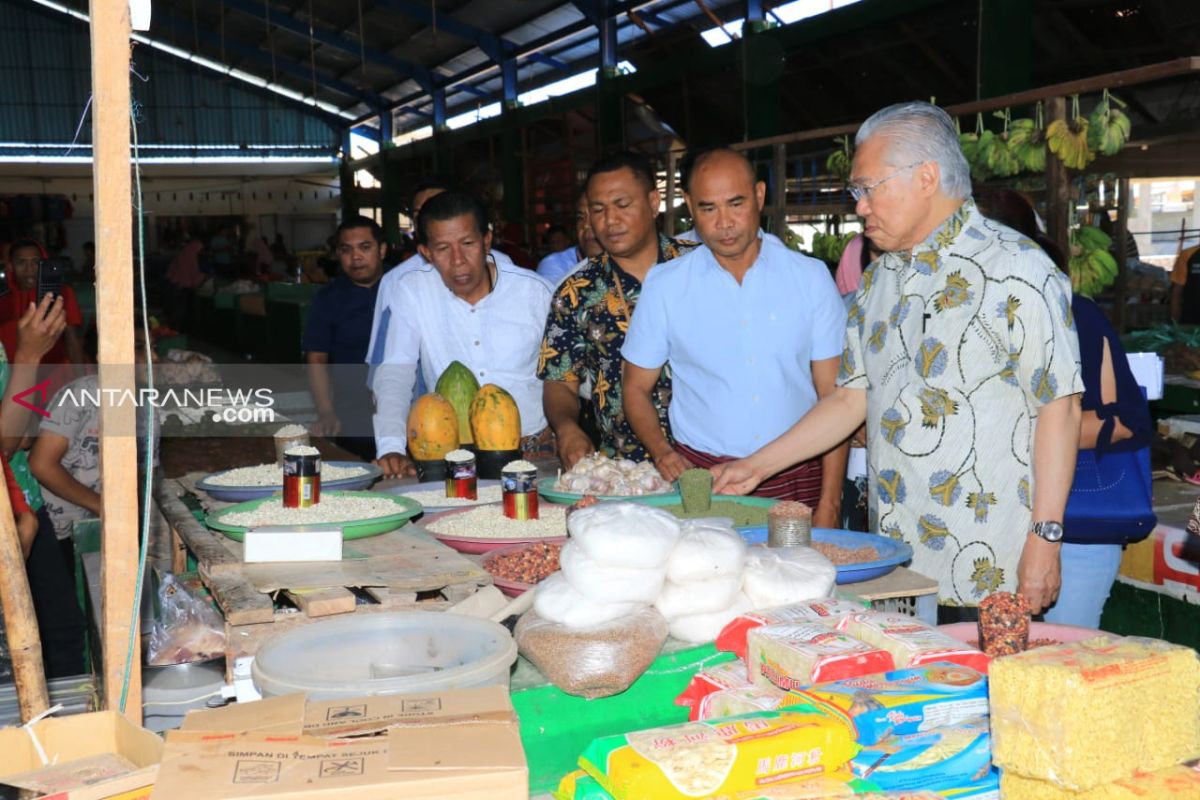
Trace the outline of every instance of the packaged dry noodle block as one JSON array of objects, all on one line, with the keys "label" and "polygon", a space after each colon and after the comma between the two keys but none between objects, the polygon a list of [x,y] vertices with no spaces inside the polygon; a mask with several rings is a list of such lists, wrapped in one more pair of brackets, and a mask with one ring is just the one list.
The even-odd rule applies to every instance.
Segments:
[{"label": "packaged dry noodle block", "polygon": [[[895,793],[870,791],[873,787],[870,783],[856,780],[847,769],[821,777],[780,784],[766,788],[715,796],[719,800],[829,800],[853,798],[857,800],[944,800],[940,795],[933,793]],[[577,770],[564,777],[553,795],[556,800],[613,800],[613,796],[585,772]]]},{"label": "packaged dry noodle block", "polygon": [[771,711],[795,704],[797,700],[794,695],[779,689],[749,686],[723,690],[709,694],[700,701],[697,718],[703,720],[734,716],[761,711]]},{"label": "packaged dry noodle block", "polygon": [[983,778],[963,784],[953,789],[945,789],[938,792],[940,796],[949,800],[1001,800],[1000,771],[993,767]]},{"label": "packaged dry noodle block", "polygon": [[901,669],[933,662],[951,662],[986,673],[989,660],[987,656],[914,617],[903,614],[872,612],[868,611],[846,618],[840,627],[856,638],[892,653],[896,668]]},{"label": "packaged dry noodle block", "polygon": [[695,673],[691,679],[687,688],[675,698],[675,704],[690,709],[689,719],[693,721],[698,718],[699,706],[703,699],[712,693],[728,689],[749,687],[753,684],[748,680],[745,662],[739,659],[735,659],[706,668]]},{"label": "packaged dry noodle block", "polygon": [[747,663],[750,679],[757,686],[774,686],[787,690],[804,688],[816,683],[833,681],[890,671],[894,664],[891,653],[818,623],[805,624],[763,626],[751,630],[747,637]]},{"label": "packaged dry noodle block", "polygon": [[1150,639],[1099,636],[1083,642],[1038,648],[992,661],[989,678],[995,764],[1005,771],[1053,783],[1062,788],[1082,791],[1130,777],[1137,772],[1160,770],[1200,755],[1200,655],[1188,648]]},{"label": "packaged dry noodle block", "polygon": [[800,696],[831,704],[847,714],[855,724],[858,744],[870,745],[890,736],[916,733],[989,714],[987,677],[976,670],[949,663],[936,663],[881,674],[816,685],[800,692]]},{"label": "packaged dry noodle block", "polygon": [[825,599],[802,602],[762,609],[741,615],[723,629],[716,640],[717,649],[728,652],[733,652],[743,659],[746,655],[746,636],[749,630],[766,625],[818,622],[834,627],[846,616],[863,611],[866,607],[861,603],[837,599]]},{"label": "packaged dry noodle block", "polygon": [[1149,773],[1142,773],[1081,792],[1066,790],[1044,781],[1022,777],[1007,770],[1000,778],[1000,784],[1005,800],[1195,800],[1200,797],[1200,765],[1180,765]]},{"label": "packaged dry noodle block", "polygon": [[786,711],[757,713],[704,722],[694,722],[600,738],[589,744],[580,759],[580,765],[618,800],[667,800],[687,798],[733,796],[799,780],[815,778],[842,770],[857,751],[849,724],[813,706],[797,706]]},{"label": "packaged dry noodle block", "polygon": [[967,721],[919,733],[890,737],[862,750],[851,763],[855,776],[874,783],[886,790],[912,790],[921,789],[940,791],[958,788],[986,778],[992,766],[988,720],[981,716]]}]

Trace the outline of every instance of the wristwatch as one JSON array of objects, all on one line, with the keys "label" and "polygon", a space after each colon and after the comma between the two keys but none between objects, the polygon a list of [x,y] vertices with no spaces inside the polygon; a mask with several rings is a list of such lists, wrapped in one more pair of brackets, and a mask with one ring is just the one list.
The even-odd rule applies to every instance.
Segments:
[{"label": "wristwatch", "polygon": [[1030,532],[1038,536],[1048,542],[1055,543],[1061,542],[1064,534],[1064,530],[1061,522],[1053,521],[1042,521],[1033,524]]}]

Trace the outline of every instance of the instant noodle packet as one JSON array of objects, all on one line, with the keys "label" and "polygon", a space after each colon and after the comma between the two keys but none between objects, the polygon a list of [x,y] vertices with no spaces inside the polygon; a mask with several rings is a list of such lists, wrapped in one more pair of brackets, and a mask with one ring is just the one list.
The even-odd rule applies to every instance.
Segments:
[{"label": "instant noodle packet", "polygon": [[[706,698],[714,693],[726,690],[752,686],[748,678],[746,665],[740,658],[697,671],[688,686],[675,700],[675,704],[690,709],[689,720],[694,721],[701,718],[701,707]],[[719,716],[714,713],[708,716]]]},{"label": "instant noodle packet", "polygon": [[867,612],[853,615],[844,619],[840,626],[843,631],[856,638],[892,653],[896,668],[901,669],[933,662],[953,662],[986,673],[990,659],[984,653],[961,642],[912,616],[896,613]]},{"label": "instant noodle packet", "polygon": [[789,625],[770,625],[752,629],[747,636],[747,665],[750,679],[756,686],[767,687],[774,686],[787,690],[804,688],[816,683],[841,680],[860,676],[886,672],[894,669],[893,657],[889,652],[823,625],[815,623]]},{"label": "instant noodle packet", "polygon": [[839,717],[835,711],[805,704],[780,711],[755,713],[705,721],[691,722],[595,739],[581,754],[579,765],[617,800],[666,800],[703,797],[734,796],[779,785],[833,774],[843,769],[858,750],[849,721]]},{"label": "instant noodle packet", "polygon": [[857,740],[860,745],[872,745],[889,736],[916,733],[989,714],[987,677],[976,670],[953,663],[935,663],[901,670],[815,685],[795,693],[800,697],[833,705],[850,717],[857,729]]},{"label": "instant noodle packet", "polygon": [[725,626],[715,640],[716,648],[721,651],[733,652],[740,658],[745,659],[747,651],[747,634],[751,629],[767,625],[810,623],[820,623],[834,628],[847,616],[864,611],[867,607],[865,603],[838,599],[826,599],[809,601],[758,610],[740,615]]},{"label": "instant noodle packet", "polygon": [[989,722],[986,717],[977,717],[967,721],[918,733],[890,737],[862,750],[851,763],[855,776],[871,781],[886,790],[913,790],[922,789],[936,791],[956,790],[986,778],[992,767]]}]

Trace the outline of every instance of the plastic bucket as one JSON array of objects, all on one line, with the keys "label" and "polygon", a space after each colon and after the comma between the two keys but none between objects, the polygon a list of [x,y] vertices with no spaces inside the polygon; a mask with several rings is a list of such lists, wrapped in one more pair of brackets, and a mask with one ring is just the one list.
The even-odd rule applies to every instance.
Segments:
[{"label": "plastic bucket", "polygon": [[511,668],[517,657],[517,647],[506,627],[490,621],[467,616],[432,611],[358,614],[310,624],[272,637],[260,646],[252,667],[253,681],[265,697],[304,692],[316,699],[350,698],[354,696],[427,692],[492,685],[508,686]]}]

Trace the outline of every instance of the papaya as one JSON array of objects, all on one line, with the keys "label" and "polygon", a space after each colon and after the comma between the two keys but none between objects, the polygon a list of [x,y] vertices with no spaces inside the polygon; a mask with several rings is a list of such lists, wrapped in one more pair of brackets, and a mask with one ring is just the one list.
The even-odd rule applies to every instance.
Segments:
[{"label": "papaya", "polygon": [[438,393],[429,393],[421,396],[414,402],[407,419],[407,445],[410,458],[421,461],[432,461],[442,459],[445,455],[458,446],[458,419],[452,404]]},{"label": "papaya", "polygon": [[507,391],[494,384],[485,384],[480,388],[471,404],[470,413],[470,425],[477,448],[482,451],[502,451],[519,449],[521,436],[521,424],[519,411],[514,399]]},{"label": "papaya", "polygon": [[473,444],[473,439],[470,422],[470,410],[471,404],[480,386],[474,375],[465,365],[458,361],[452,361],[439,377],[434,391],[448,400],[455,410],[458,420],[459,431],[458,436],[460,445]]}]

